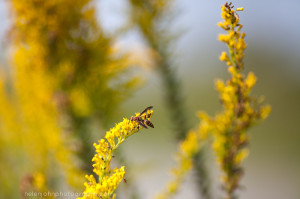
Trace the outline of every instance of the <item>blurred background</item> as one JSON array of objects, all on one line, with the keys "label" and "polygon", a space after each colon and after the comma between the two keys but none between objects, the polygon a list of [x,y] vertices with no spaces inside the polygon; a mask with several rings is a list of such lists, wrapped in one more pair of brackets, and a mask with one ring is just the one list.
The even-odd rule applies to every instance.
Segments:
[{"label": "blurred background", "polygon": [[[245,63],[246,71],[253,71],[258,78],[253,94],[258,96],[263,95],[267,103],[272,106],[272,111],[269,117],[263,123],[251,128],[250,156],[244,162],[245,174],[241,184],[246,187],[239,192],[240,198],[247,199],[254,198],[295,199],[300,197],[300,105],[300,28],[299,24],[300,18],[298,10],[300,2],[296,0],[280,1],[232,1],[236,7],[244,7],[244,11],[239,14],[248,45],[246,50]],[[223,31],[216,25],[221,19],[221,6],[226,2],[221,0],[209,1],[182,0],[175,2],[173,20],[168,26],[170,32],[181,35],[172,40],[172,54],[170,58],[174,70],[179,80],[184,99],[188,128],[195,128],[199,122],[196,113],[201,110],[205,111],[212,115],[221,110],[218,98],[218,94],[214,87],[215,78],[228,79],[226,66],[219,61],[219,56],[226,46],[217,40],[217,36]],[[153,122],[155,129],[145,130],[127,140],[121,147],[131,171],[127,174],[127,178],[135,183],[143,199],[153,198],[157,192],[163,190],[167,181],[171,179],[169,168],[175,165],[174,156],[177,147],[177,143],[172,129],[173,125],[164,101],[166,93],[162,86],[162,81],[150,64],[145,64],[149,67],[138,68],[138,73],[143,83],[122,102],[107,124],[108,129],[124,117],[130,117],[132,113],[142,111],[146,106],[154,105],[154,113]],[[147,48],[139,32],[134,28],[124,33],[114,36],[126,23],[129,7],[126,1],[118,0],[102,1],[95,1],[97,21],[103,28],[105,34],[115,37],[115,43],[120,48],[132,51],[142,52]],[[1,65],[6,68],[10,55],[7,33],[11,28],[13,22],[9,2],[2,0],[0,6]],[[221,195],[218,173],[212,152],[207,152],[207,160],[213,181],[213,194],[216,198]],[[197,198],[197,188],[193,181],[193,177],[190,173],[176,198]],[[94,142],[101,137],[95,136],[90,142]],[[146,56],[142,53],[136,56]],[[98,131],[104,132],[104,127]]]}]

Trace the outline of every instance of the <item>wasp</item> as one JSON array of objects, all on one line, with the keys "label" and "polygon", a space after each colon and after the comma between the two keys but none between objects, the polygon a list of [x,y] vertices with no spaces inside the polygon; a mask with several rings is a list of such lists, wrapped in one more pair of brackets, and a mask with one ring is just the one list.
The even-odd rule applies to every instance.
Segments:
[{"label": "wasp", "polygon": [[154,107],[152,106],[150,106],[148,107],[137,116],[130,117],[129,121],[135,121],[137,122],[142,126],[147,129],[147,125],[148,126],[152,128],[154,128],[154,127],[153,123],[148,120],[150,116],[148,114],[148,110],[150,110]]}]

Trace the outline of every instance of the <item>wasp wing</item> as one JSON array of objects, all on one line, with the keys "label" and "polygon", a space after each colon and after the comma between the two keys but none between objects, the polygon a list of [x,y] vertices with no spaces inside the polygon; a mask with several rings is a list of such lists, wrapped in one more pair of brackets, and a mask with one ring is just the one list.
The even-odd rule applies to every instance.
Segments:
[{"label": "wasp wing", "polygon": [[154,106],[150,106],[148,107],[143,111],[139,114],[141,115],[147,112],[147,111],[152,109],[153,107]]}]

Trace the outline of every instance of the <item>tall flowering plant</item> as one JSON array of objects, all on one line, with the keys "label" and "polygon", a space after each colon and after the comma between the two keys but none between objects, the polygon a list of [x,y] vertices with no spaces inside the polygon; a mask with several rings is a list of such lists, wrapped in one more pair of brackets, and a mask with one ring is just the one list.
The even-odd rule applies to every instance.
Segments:
[{"label": "tall flowering plant", "polygon": [[242,27],[237,11],[243,11],[243,8],[234,9],[233,3],[226,3],[222,8],[222,15],[223,21],[218,24],[227,33],[219,35],[219,40],[226,44],[229,52],[221,52],[220,60],[226,62],[231,77],[225,82],[221,80],[216,80],[216,87],[220,95],[220,100],[223,107],[222,111],[214,117],[209,116],[203,112],[199,113],[200,122],[199,127],[196,132],[191,131],[183,142],[179,145],[178,166],[174,169],[175,179],[168,185],[168,190],[159,196],[159,198],[169,198],[176,193],[183,178],[186,174],[193,166],[191,159],[201,148],[205,140],[209,141],[213,137],[212,147],[216,155],[217,161],[222,172],[221,180],[222,186],[226,194],[225,199],[232,199],[237,198],[235,191],[239,188],[241,179],[244,172],[242,167],[242,163],[249,153],[248,145],[249,141],[249,136],[246,131],[258,121],[264,120],[269,114],[271,109],[269,105],[262,105],[263,98],[258,99],[250,95],[251,91],[257,80],[253,72],[249,72],[246,76],[243,72],[244,66],[244,52],[246,48],[245,38],[246,34],[241,31]]},{"label": "tall flowering plant", "polygon": [[120,182],[124,179],[125,171],[125,167],[116,168],[112,169],[110,165],[111,161],[113,157],[113,152],[130,136],[136,133],[143,128],[147,128],[147,126],[154,127],[149,119],[152,117],[153,113],[152,107],[148,107],[147,109],[140,114],[139,112],[134,116],[128,119],[124,118],[122,122],[118,123],[115,127],[106,132],[105,139],[98,140],[98,144],[95,143],[94,146],[96,149],[96,153],[92,160],[94,162],[93,167],[93,171],[98,177],[97,181],[93,175],[85,175],[88,181],[84,184],[86,188],[81,199],[92,199],[99,198],[104,199],[115,198],[116,194],[114,193],[118,186]]}]

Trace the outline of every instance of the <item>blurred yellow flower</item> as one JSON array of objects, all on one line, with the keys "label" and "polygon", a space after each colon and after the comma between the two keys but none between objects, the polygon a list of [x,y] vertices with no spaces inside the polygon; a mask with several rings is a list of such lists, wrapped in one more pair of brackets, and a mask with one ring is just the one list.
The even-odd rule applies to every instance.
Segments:
[{"label": "blurred yellow flower", "polygon": [[249,151],[246,147],[249,141],[248,135],[246,134],[246,130],[253,125],[255,121],[264,119],[270,111],[270,107],[255,103],[256,99],[250,96],[250,91],[257,81],[254,73],[250,72],[245,79],[243,72],[242,71],[244,65],[243,61],[246,44],[244,39],[246,34],[240,32],[242,26],[239,22],[239,17],[236,11],[243,11],[243,8],[232,9],[234,6],[230,3],[226,3],[222,8],[222,17],[224,21],[217,24],[228,33],[219,36],[219,40],[227,44],[229,51],[229,58],[226,52],[221,53],[220,60],[225,62],[228,66],[228,70],[231,75],[230,79],[225,83],[221,80],[216,81],[216,87],[219,92],[223,107],[223,111],[211,119],[206,119],[210,122],[212,131],[214,136],[213,148],[216,154],[218,162],[223,173],[221,178],[223,183],[224,190],[226,191],[226,198],[230,199],[235,197],[234,193],[239,185],[242,174],[242,169],[241,164],[248,155]]},{"label": "blurred yellow flower", "polygon": [[[45,178],[50,180],[59,179],[61,184],[71,189],[82,185],[83,179],[83,169],[87,170],[91,167],[84,165],[86,159],[90,160],[90,152],[92,148],[88,140],[91,136],[87,128],[91,121],[101,122],[104,126],[111,117],[118,106],[131,92],[138,84],[138,77],[132,77],[128,71],[128,61],[120,52],[113,49],[114,38],[110,38],[105,34],[97,20],[95,7],[92,0],[55,0],[51,1],[33,0],[13,0],[8,2],[12,15],[12,27],[9,33],[11,40],[10,73],[0,80],[0,105],[1,109],[0,150],[5,146],[5,151],[14,151],[14,155],[1,156],[0,168],[5,168],[10,174],[11,184],[5,188],[6,176],[0,176],[0,197],[12,197],[14,187],[18,186],[18,179],[26,173],[40,172],[46,174]],[[58,177],[61,173],[65,175]],[[58,169],[53,172],[53,168]]]},{"label": "blurred yellow flower", "polygon": [[243,61],[246,44],[244,40],[246,34],[240,32],[242,26],[239,22],[239,18],[235,11],[243,11],[242,7],[234,10],[232,4],[226,3],[222,8],[222,18],[225,20],[217,25],[224,29],[228,33],[219,35],[219,40],[227,44],[229,52],[221,52],[220,60],[226,62],[229,72],[231,76],[229,80],[225,82],[219,79],[214,82],[220,95],[221,102],[223,107],[223,111],[212,118],[203,112],[199,112],[198,116],[201,120],[197,131],[191,131],[179,146],[178,159],[178,166],[172,170],[175,176],[174,180],[169,183],[168,190],[158,196],[158,198],[169,198],[177,192],[179,186],[187,172],[192,168],[193,164],[192,159],[200,150],[205,140],[210,140],[211,134],[213,137],[212,147],[215,152],[218,163],[222,171],[221,181],[223,187],[226,192],[226,199],[230,199],[235,198],[234,192],[238,188],[243,172],[241,165],[243,161],[248,155],[249,151],[246,147],[249,141],[246,131],[249,127],[253,126],[256,121],[265,119],[270,112],[270,106],[262,106],[262,99],[258,104],[255,98],[250,96],[250,91],[257,81],[254,73],[250,72],[246,79],[242,71],[244,65]]}]

